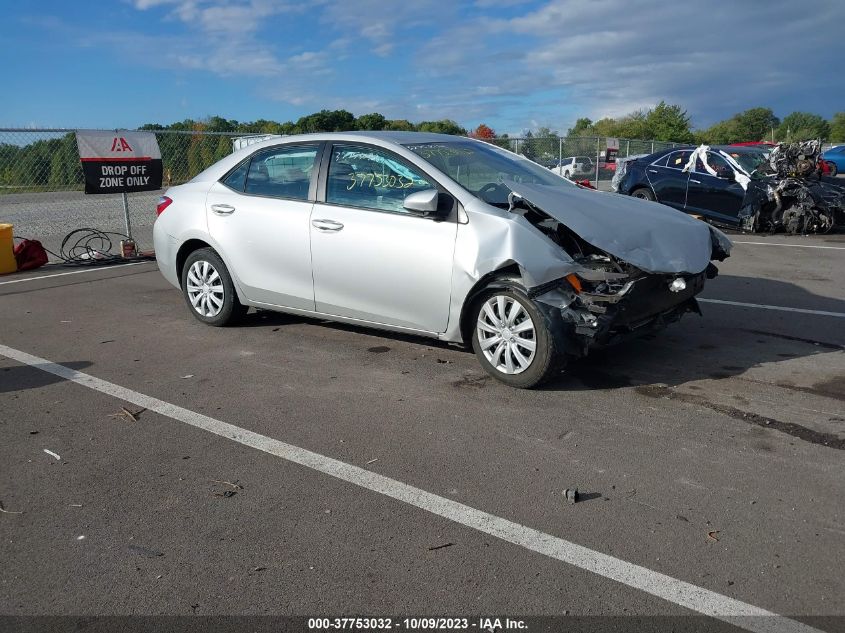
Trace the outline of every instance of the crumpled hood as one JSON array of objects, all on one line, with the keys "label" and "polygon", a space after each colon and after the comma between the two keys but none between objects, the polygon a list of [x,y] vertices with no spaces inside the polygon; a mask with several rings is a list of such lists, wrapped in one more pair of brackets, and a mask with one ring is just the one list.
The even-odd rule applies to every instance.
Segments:
[{"label": "crumpled hood", "polygon": [[714,239],[729,251],[730,243],[725,236],[705,223],[665,205],[621,195],[584,189],[575,186],[569,187],[519,183],[508,183],[509,188],[516,194],[566,226],[590,244],[649,273],[701,273],[710,262]]}]

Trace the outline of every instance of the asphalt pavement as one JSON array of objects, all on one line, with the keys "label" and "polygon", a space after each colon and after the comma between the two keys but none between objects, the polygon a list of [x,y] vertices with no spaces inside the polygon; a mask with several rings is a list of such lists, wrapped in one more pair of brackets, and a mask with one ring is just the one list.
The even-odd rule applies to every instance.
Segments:
[{"label": "asphalt pavement", "polygon": [[[252,312],[241,327],[213,329],[192,319],[180,294],[149,264],[81,270],[52,267],[0,279],[0,544],[0,615],[122,615],[473,616],[613,616],[616,624],[675,617],[713,631],[733,614],[772,613],[790,618],[740,618],[732,624],[750,630],[844,630],[845,527],[843,475],[845,464],[845,236],[736,236],[734,253],[702,294],[703,317],[689,316],[650,340],[632,341],[573,364],[554,382],[538,391],[513,390],[484,375],[471,352],[437,342],[267,312]],[[577,486],[579,502],[569,505],[563,491]]]}]

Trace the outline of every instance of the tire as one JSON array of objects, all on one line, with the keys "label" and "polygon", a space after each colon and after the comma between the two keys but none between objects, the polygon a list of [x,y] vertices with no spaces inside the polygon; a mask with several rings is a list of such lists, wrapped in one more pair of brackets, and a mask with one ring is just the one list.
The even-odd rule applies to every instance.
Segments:
[{"label": "tire", "polygon": [[[564,355],[555,347],[555,338],[547,318],[524,292],[516,288],[501,288],[484,292],[473,304],[473,329],[472,342],[474,351],[481,365],[491,376],[510,386],[518,388],[534,388],[544,383],[561,368]],[[504,308],[504,324],[499,317]],[[515,313],[511,312],[516,305],[520,306]],[[505,325],[512,319],[511,326]]]},{"label": "tire", "polygon": [[192,252],[187,258],[181,272],[181,284],[184,297],[192,315],[205,324],[218,327],[233,324],[246,314],[248,308],[239,302],[230,274],[219,255],[212,248],[203,248]]},{"label": "tire", "polygon": [[833,177],[837,176],[838,172],[838,168],[836,164],[836,163],[831,162],[827,162],[828,166],[830,170],[829,175]]},{"label": "tire", "polygon": [[652,201],[656,200],[654,193],[649,188],[645,187],[640,188],[636,189],[631,193],[631,196],[637,198]]}]

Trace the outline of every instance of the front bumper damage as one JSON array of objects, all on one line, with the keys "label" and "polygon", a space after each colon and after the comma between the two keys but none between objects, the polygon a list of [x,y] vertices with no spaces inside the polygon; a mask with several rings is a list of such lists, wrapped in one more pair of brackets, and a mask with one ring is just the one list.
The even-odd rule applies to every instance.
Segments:
[{"label": "front bumper damage", "polygon": [[556,189],[519,182],[509,199],[509,210],[540,232],[569,259],[554,277],[523,273],[522,280],[535,279],[537,283],[523,283],[529,295],[547,318],[552,333],[560,339],[558,348],[571,356],[584,356],[594,349],[653,332],[679,320],[687,312],[701,313],[695,298],[703,289],[706,279],[715,277],[718,271],[712,260],[721,261],[729,257],[732,243],[721,231],[673,209],[607,193],[565,189],[561,195]]},{"label": "front bumper damage", "polygon": [[782,229],[791,234],[826,233],[836,226],[845,223],[845,188],[824,179],[818,168],[821,151],[821,142],[817,140],[778,145],[770,152],[768,169],[764,170],[765,179],[751,181],[746,191],[745,201],[739,214],[740,226],[746,232],[774,231]]},{"label": "front bumper damage", "polygon": [[[694,275],[645,275],[637,279],[625,282],[617,292],[609,293],[589,292],[582,287],[579,293],[566,278],[550,289],[548,284],[529,293],[535,301],[557,327],[564,349],[572,356],[586,356],[591,349],[602,348],[658,331],[677,321],[687,312],[702,313],[695,298],[703,289],[706,277],[716,276],[716,267],[711,265],[707,271]],[[684,288],[672,291],[671,285],[682,279]]]}]

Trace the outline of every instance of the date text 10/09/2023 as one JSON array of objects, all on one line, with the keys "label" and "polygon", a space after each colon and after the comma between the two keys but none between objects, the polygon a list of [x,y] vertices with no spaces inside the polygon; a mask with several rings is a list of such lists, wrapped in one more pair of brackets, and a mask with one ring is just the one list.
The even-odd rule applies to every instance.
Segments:
[{"label": "date text 10/09/2023", "polygon": [[326,617],[326,618],[308,618],[308,630],[314,631],[352,630],[363,631],[410,630],[416,631],[421,630],[437,631],[454,630],[474,630],[494,633],[511,630],[518,631],[528,631],[528,626],[524,620],[507,618],[491,617],[478,617],[472,618],[454,617],[408,617],[404,618],[372,617]]}]

